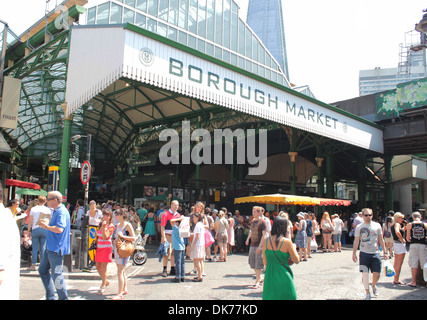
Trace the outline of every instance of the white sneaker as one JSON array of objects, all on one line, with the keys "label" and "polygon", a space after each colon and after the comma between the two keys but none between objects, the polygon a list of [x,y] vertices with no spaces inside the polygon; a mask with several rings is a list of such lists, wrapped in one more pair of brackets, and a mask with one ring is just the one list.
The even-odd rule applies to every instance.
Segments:
[{"label": "white sneaker", "polygon": [[372,290],[373,288],[373,292],[374,296],[378,296],[379,293],[378,290],[377,286],[373,286]]},{"label": "white sneaker", "polygon": [[370,293],[367,293],[365,299],[366,300],[371,300],[371,296]]}]

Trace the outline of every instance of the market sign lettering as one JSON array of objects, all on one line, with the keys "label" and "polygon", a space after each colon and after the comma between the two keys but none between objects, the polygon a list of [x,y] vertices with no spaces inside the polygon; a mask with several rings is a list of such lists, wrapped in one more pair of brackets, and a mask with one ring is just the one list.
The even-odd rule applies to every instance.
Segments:
[{"label": "market sign lettering", "polygon": [[187,78],[187,80],[215,89],[219,91],[248,100],[264,106],[278,110],[280,105],[287,114],[291,114],[301,119],[313,122],[315,124],[325,126],[330,128],[337,129],[337,123],[339,120],[333,117],[303,106],[299,106],[286,100],[284,104],[279,104],[279,100],[278,96],[274,96],[261,90],[242,83],[238,83],[234,80],[226,77],[222,78],[217,74],[209,71],[205,73],[202,68],[189,64],[186,69],[183,62],[171,57],[169,59],[169,74],[182,78]]}]

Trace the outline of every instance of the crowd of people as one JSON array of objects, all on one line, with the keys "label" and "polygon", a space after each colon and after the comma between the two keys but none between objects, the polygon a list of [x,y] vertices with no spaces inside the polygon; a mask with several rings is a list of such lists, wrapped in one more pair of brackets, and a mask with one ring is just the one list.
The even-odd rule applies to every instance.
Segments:
[{"label": "crowd of people", "polygon": [[[318,252],[341,252],[343,243],[353,243],[353,261],[359,262],[366,299],[370,299],[369,280],[369,270],[372,274],[372,293],[378,295],[377,285],[382,266],[380,250],[384,253],[384,259],[394,258],[394,284],[416,286],[418,266],[427,262],[426,246],[427,224],[421,221],[422,216],[414,211],[409,224],[401,213],[390,212],[378,222],[374,221],[371,209],[364,209],[348,218],[324,212],[318,222],[314,213],[299,212],[293,223],[286,211],[268,212],[261,206],[254,206],[250,216],[242,216],[238,210],[233,214],[223,207],[219,210],[206,207],[203,202],[198,202],[192,207],[184,210],[178,201],[172,201],[168,209],[162,204],[157,207],[144,203],[138,208],[110,201],[101,204],[91,199],[87,212],[82,200],[77,200],[75,208],[62,205],[62,195],[58,192],[50,192],[47,197],[40,196],[27,206],[14,200],[4,210],[18,226],[24,221],[28,226],[21,238],[21,246],[32,246],[31,270],[38,270],[46,292],[46,299],[55,299],[55,289],[59,299],[69,299],[63,275],[63,257],[70,252],[70,228],[81,229],[83,219],[87,217],[89,225],[97,226],[97,246],[94,262],[102,282],[97,294],[104,295],[110,283],[107,276],[107,264],[113,262],[117,265],[118,292],[112,299],[119,300],[128,293],[125,270],[129,257],[123,258],[118,254],[117,241],[123,240],[136,241],[135,230],[141,226],[150,243],[159,245],[158,255],[163,267],[159,272],[163,277],[172,276],[171,281],[176,283],[188,281],[203,282],[206,262],[227,262],[227,258],[235,252],[248,251],[248,264],[254,271],[255,284],[249,286],[254,289],[263,288],[263,299],[297,299],[291,265],[306,261]],[[401,267],[407,252],[413,280],[407,285],[400,280]],[[185,259],[194,261],[191,270],[186,270]],[[24,219],[17,216],[25,212]],[[0,291],[5,287],[0,281]]]}]

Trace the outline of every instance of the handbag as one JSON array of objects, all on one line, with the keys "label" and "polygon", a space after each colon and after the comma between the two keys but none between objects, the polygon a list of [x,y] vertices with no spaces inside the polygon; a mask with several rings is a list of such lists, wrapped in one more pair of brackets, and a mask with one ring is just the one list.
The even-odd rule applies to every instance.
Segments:
[{"label": "handbag", "polygon": [[126,240],[120,237],[118,237],[116,244],[117,252],[121,258],[126,258],[132,255],[134,251],[134,246],[133,242]]},{"label": "handbag", "polygon": [[204,233],[205,239],[205,248],[206,248],[213,244],[215,241],[211,233],[208,229],[205,229],[205,235]]},{"label": "handbag", "polygon": [[[287,265],[283,264],[281,260],[278,257],[274,249],[271,239],[271,236],[270,239],[269,237],[270,241],[270,242],[272,249],[273,252],[280,264],[285,267],[290,274],[293,275],[292,271],[291,270]],[[293,264],[293,262],[290,257],[288,260],[288,264],[290,259],[292,263],[290,264]]]}]

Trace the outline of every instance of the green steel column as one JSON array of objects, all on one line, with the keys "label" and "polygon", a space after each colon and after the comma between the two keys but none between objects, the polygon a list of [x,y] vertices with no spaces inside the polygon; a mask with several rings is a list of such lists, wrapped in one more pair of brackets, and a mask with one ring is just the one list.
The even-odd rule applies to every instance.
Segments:
[{"label": "green steel column", "polygon": [[[200,178],[200,164],[196,164],[196,189],[198,190],[200,186],[199,180]],[[197,125],[197,129],[199,129],[201,125],[200,122],[200,116],[198,119]],[[199,153],[196,154],[199,155]]]},{"label": "green steel column", "polygon": [[[296,179],[297,181],[296,172],[296,156],[299,154],[296,152],[288,152],[288,153],[290,157],[290,171],[291,189],[291,193],[292,195],[296,195]],[[297,206],[293,205],[291,207],[291,217],[293,220],[296,216],[297,210],[296,212],[296,207]]]},{"label": "green steel column", "polygon": [[322,157],[316,157],[315,159],[317,163],[317,196],[321,198],[324,197],[324,178],[322,164],[324,160],[324,158]]},{"label": "green steel column", "polygon": [[[69,164],[69,160],[70,150],[71,140],[70,142],[72,128],[73,116],[71,115],[64,118],[64,123],[62,144],[61,157],[60,171],[59,182],[59,192],[64,196],[68,196],[68,184]],[[64,112],[64,116],[66,114],[67,104],[62,104],[62,108]]]},{"label": "green steel column", "polygon": [[326,157],[326,197],[329,198],[335,198],[334,193],[334,158],[331,154]]},{"label": "green steel column", "polygon": [[385,197],[384,210],[387,214],[390,210],[393,210],[393,193],[392,172],[392,162],[393,156],[386,156],[382,159],[384,160],[385,176]]},{"label": "green steel column", "polygon": [[288,152],[288,154],[290,157],[290,171],[291,177],[290,175],[291,183],[291,193],[292,195],[296,195],[296,178],[297,180],[296,173],[296,156],[299,154],[296,152]]},{"label": "green steel column", "polygon": [[365,156],[366,155],[362,154],[359,159],[358,164],[358,177],[359,175],[358,184],[358,202],[359,208],[360,210],[366,207],[366,189],[367,191],[366,184],[366,161]]}]

